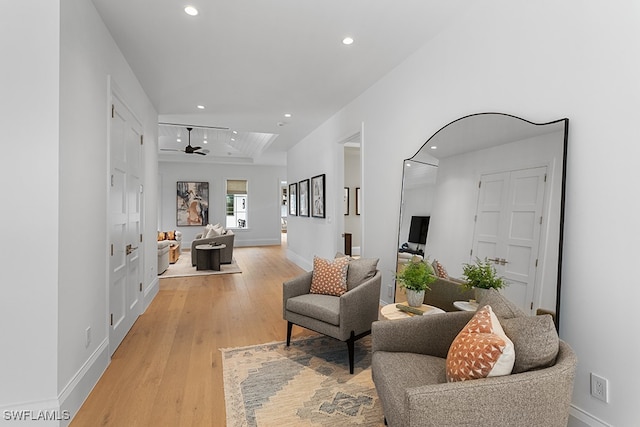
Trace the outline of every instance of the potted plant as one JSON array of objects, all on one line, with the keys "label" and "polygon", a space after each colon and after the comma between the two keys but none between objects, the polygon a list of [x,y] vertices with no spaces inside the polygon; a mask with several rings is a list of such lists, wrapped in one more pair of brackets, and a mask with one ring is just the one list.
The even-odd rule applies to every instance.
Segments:
[{"label": "potted plant", "polygon": [[420,307],[423,302],[425,291],[430,289],[429,285],[435,281],[436,279],[432,266],[420,257],[414,256],[409,262],[400,268],[399,272],[395,274],[396,280],[400,283],[400,287],[405,289],[407,296],[407,301],[410,306],[415,307]]},{"label": "potted plant", "polygon": [[479,294],[483,291],[478,291],[492,288],[498,290],[508,285],[502,277],[498,276],[495,268],[488,259],[481,260],[477,257],[474,264],[463,264],[463,275],[466,280],[461,286],[466,289],[475,289],[476,293],[476,300],[479,300]]}]

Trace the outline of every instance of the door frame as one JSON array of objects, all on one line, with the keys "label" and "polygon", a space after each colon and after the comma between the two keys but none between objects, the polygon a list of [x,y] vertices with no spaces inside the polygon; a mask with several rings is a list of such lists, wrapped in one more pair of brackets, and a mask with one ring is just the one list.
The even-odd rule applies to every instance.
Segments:
[{"label": "door frame", "polygon": [[[109,357],[110,358],[120,344],[120,342],[114,349],[111,341],[111,327],[110,323],[111,305],[110,293],[111,255],[110,247],[111,243],[110,233],[111,229],[111,170],[112,166],[111,157],[111,118],[113,101],[114,97],[129,110],[130,113],[140,126],[142,137],[144,134],[144,128],[139,117],[131,107],[126,98],[123,91],[113,79],[111,75],[107,75],[106,120],[106,166],[105,177],[107,216],[105,227],[106,242],[105,249],[105,257],[106,261],[105,270],[105,320],[104,325]],[[144,284],[145,264],[144,236],[145,222],[145,204],[146,198],[143,192],[140,198],[140,231],[143,236],[143,241],[139,245],[140,279]],[[145,150],[141,149],[140,168],[141,186],[144,187],[145,167]],[[137,317],[144,313],[144,285],[143,290],[140,292]]]}]

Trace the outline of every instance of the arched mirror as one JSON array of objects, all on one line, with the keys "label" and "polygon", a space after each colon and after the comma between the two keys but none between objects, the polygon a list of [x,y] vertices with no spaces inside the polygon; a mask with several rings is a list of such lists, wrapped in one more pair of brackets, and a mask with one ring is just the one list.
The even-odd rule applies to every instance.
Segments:
[{"label": "arched mirror", "polygon": [[[488,259],[509,285],[500,292],[529,314],[548,312],[554,314],[558,326],[562,247],[565,177],[568,119],[538,124],[507,114],[483,113],[463,117],[446,125],[428,139],[413,157],[404,161],[403,181],[398,242],[398,264],[413,254],[423,255],[432,262],[437,259],[450,278],[461,278],[465,263]],[[396,300],[401,298],[396,288]]]}]

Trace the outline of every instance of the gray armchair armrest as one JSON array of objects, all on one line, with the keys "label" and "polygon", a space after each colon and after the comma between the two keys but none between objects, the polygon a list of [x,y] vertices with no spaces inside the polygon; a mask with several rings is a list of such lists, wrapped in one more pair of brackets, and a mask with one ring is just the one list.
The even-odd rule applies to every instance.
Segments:
[{"label": "gray armchair armrest", "polygon": [[[420,386],[407,389],[405,393],[405,406],[409,412],[410,426],[468,425],[468,420],[473,420],[475,425],[510,426],[523,425],[566,426],[577,361],[574,351],[561,340],[556,364],[548,368],[518,374],[459,382]],[[508,408],[518,408],[518,410],[505,410]]]},{"label": "gray armchair armrest", "polygon": [[387,320],[375,322],[372,327],[372,351],[404,352],[424,354],[439,357],[446,358],[450,346],[453,340],[475,313],[462,311],[446,313],[434,314],[391,321]]},{"label": "gray armchair armrest", "polygon": [[373,277],[368,279],[353,289],[347,292],[340,297],[340,320],[341,330],[344,326],[346,328],[340,332],[346,340],[353,329],[355,336],[370,330],[372,322],[376,321],[378,317],[378,311],[380,296],[381,280],[382,276],[379,270]]},{"label": "gray armchair armrest", "polygon": [[307,272],[303,274],[283,283],[283,318],[285,315],[286,305],[286,301],[291,298],[309,293],[310,291],[312,279],[312,272]]}]

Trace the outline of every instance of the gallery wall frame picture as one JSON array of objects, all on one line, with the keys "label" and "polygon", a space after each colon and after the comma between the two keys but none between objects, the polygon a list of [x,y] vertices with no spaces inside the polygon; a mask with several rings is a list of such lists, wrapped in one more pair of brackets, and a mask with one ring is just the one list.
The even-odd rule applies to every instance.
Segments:
[{"label": "gallery wall frame picture", "polygon": [[321,174],[311,178],[311,198],[312,204],[311,208],[313,217],[321,218],[325,218],[325,174]]},{"label": "gallery wall frame picture", "polygon": [[289,205],[289,215],[296,216],[298,215],[298,183],[289,184],[289,197],[288,201]]},{"label": "gallery wall frame picture", "polygon": [[205,226],[208,222],[209,198],[209,182],[183,181],[178,181],[176,185],[177,190],[176,209],[176,226]]},{"label": "gallery wall frame picture", "polygon": [[356,187],[355,209],[355,213],[356,215],[360,215],[361,213],[361,189],[360,187]]},{"label": "gallery wall frame picture", "polygon": [[349,196],[350,189],[348,187],[344,187],[343,198],[343,212],[345,216],[350,214],[349,213],[349,207],[350,203]]},{"label": "gallery wall frame picture", "polygon": [[299,205],[299,216],[310,216],[309,205],[310,201],[309,196],[309,179],[304,179],[306,180],[299,181],[298,185],[299,193],[298,197]]}]

